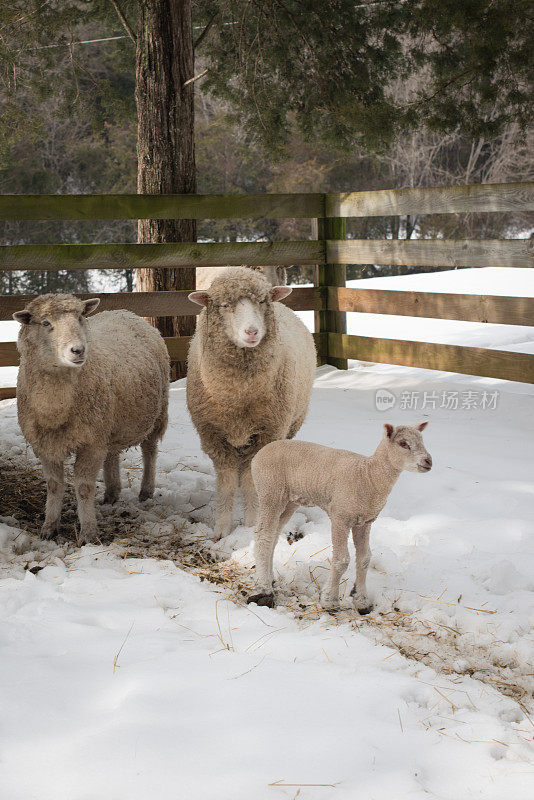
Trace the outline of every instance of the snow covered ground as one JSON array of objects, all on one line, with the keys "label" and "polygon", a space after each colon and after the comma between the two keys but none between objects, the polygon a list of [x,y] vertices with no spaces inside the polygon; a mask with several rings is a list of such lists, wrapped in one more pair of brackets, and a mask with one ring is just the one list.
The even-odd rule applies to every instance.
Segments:
[{"label": "snow covered ground", "polygon": [[[318,612],[318,587],[325,580],[329,564],[329,523],[317,508],[298,511],[286,530],[305,535],[292,545],[282,535],[276,553],[280,606],[274,610],[239,604],[239,586],[251,584],[252,530],[239,525],[226,541],[210,544],[215,478],[186,413],[183,381],[172,386],[170,426],[161,448],[157,496],[140,510],[137,501],[140,457],[136,450],[125,455],[126,487],[118,507],[101,509],[103,520],[133,514],[132,548],[122,543],[81,548],[42,543],[19,530],[14,519],[1,523],[0,640],[2,649],[0,774],[3,796],[12,800],[173,799],[353,798],[532,798],[534,790],[534,726],[531,718],[534,652],[534,539],[531,446],[528,435],[534,388],[483,379],[438,377],[423,371],[369,366],[342,373],[326,366],[318,370],[310,413],[299,437],[371,452],[381,434],[381,423],[431,419],[424,437],[436,464],[430,475],[403,474],[374,530],[370,585],[377,607],[369,617],[357,618],[345,596],[343,610],[336,617]],[[169,560],[123,557],[132,549],[161,556],[178,541],[230,558],[237,580],[216,587]],[[32,463],[16,423],[15,400],[0,406],[0,434],[6,456],[23,467]],[[459,407],[412,410],[400,408],[402,392],[459,392]],[[496,408],[461,408],[465,392],[499,391]],[[398,402],[387,414],[375,408],[378,389],[393,392]],[[354,579],[352,562],[345,587]]]},{"label": "snow covered ground", "polygon": [[[534,797],[534,540],[531,420],[534,386],[384,365],[358,365],[344,374],[328,366],[318,369],[309,416],[298,437],[369,453],[375,448],[383,424],[431,420],[423,436],[436,465],[428,475],[403,474],[373,529],[369,586],[376,603],[374,613],[361,619],[351,609],[347,590],[340,613],[328,616],[318,608],[319,589],[328,574],[330,537],[327,516],[319,509],[301,509],[290,522],[275,551],[279,606],[274,610],[245,605],[243,593],[253,584],[252,530],[241,525],[223,542],[212,543],[214,475],[186,412],[184,382],[172,384],[169,427],[160,451],[157,496],[142,507],[137,502],[140,456],[136,449],[123,456],[123,494],[117,506],[100,508],[102,528],[118,530],[113,544],[77,548],[70,544],[44,543],[9,518],[0,518],[0,626],[1,674],[0,783],[5,800],[139,800],[287,798],[347,800],[505,798],[520,800]],[[35,462],[17,426],[15,400],[0,402],[1,465],[20,472],[21,491]],[[530,270],[505,270],[514,275],[491,284],[491,270],[455,271],[455,291],[469,291],[458,283],[486,272],[484,293],[529,294]],[[403,281],[397,288],[453,289],[442,273],[365,281],[367,286]],[[353,560],[346,575],[345,591],[354,581]],[[533,345],[533,329],[526,329],[522,343]],[[506,344],[498,330],[488,346]],[[210,556],[228,560],[212,568]]]}]

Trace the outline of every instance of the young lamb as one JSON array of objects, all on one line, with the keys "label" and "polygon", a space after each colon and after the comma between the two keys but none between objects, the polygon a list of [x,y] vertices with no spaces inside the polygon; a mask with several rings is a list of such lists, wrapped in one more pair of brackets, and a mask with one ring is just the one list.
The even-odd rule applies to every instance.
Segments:
[{"label": "young lamb", "polygon": [[282,286],[272,287],[259,272],[239,267],[230,269],[215,279],[208,291],[195,291],[188,296],[191,300],[204,306],[189,351],[187,387],[187,401],[190,414],[201,439],[202,449],[212,458],[217,476],[216,539],[226,536],[232,528],[234,500],[241,479],[246,525],[254,525],[257,515],[257,499],[250,472],[250,461],[264,445],[277,439],[292,438],[300,428],[306,415],[316,366],[316,353],[312,336],[292,310],[277,302],[289,294],[292,289]]},{"label": "young lamb", "polygon": [[67,294],[46,294],[35,299],[23,310],[12,315],[21,325],[18,341],[20,364],[17,389],[18,417],[23,434],[42,463],[47,486],[46,513],[41,535],[49,538],[59,527],[64,488],[63,463],[70,454],[75,454],[74,480],[81,531],[80,542],[91,542],[98,536],[94,502],[95,482],[100,468],[104,469],[105,503],[114,503],[120,494],[119,454],[123,450],[140,443],[144,467],[139,500],[146,500],[154,493],[157,442],[166,430],[169,381],[169,359],[166,347],[158,331],[137,315],[126,311],[103,312],[90,319],[85,319],[99,304],[99,298],[84,301]]},{"label": "young lamb", "polygon": [[403,470],[425,473],[431,470],[432,460],[424,445],[421,433],[427,422],[414,426],[384,424],[384,436],[373,455],[369,457],[348,451],[301,441],[278,441],[265,446],[252,460],[251,470],[260,505],[260,516],[255,532],[256,581],[259,591],[247,601],[274,607],[273,576],[273,554],[280,531],[299,506],[319,506],[330,516],[332,529],[332,565],[329,579],[322,593],[321,600],[323,608],[333,611],[339,607],[339,581],[349,563],[348,538],[351,528],[356,551],[356,581],[351,593],[354,605],[360,614],[367,614],[373,609],[366,590],[366,576],[370,560],[369,537],[371,525],[383,508],[394,485]]}]

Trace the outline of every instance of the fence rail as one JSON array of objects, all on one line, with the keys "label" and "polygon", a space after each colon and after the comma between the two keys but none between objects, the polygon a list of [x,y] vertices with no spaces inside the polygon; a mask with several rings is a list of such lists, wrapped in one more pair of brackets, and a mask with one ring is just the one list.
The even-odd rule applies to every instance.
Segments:
[{"label": "fence rail", "polygon": [[[345,218],[407,214],[494,213],[514,213],[534,210],[534,182],[325,194],[219,195],[0,195],[0,220],[76,220],[165,218],[317,218],[317,238],[309,241],[148,244],[44,245],[0,245],[0,270],[62,270],[209,266],[228,265],[318,265],[318,279],[316,288],[296,288],[285,302],[294,309],[316,311],[316,339],[320,361],[343,367],[351,359],[442,370],[534,383],[534,356],[506,351],[390,339],[380,339],[346,334],[346,313],[375,313],[517,325],[534,325],[534,299],[528,298],[345,288],[345,264],[463,267],[500,266],[534,268],[534,241],[521,239],[464,240],[363,240],[345,239]],[[200,308],[187,300],[187,291],[148,293],[100,293],[102,310],[125,308],[144,316],[179,316],[199,313]],[[29,296],[0,296],[0,320],[6,320],[29,301]],[[172,360],[186,360],[189,337],[165,338]],[[15,343],[0,343],[0,366],[14,366],[19,362]],[[0,399],[14,395],[14,388],[0,389]]]},{"label": "fence rail", "polygon": [[255,194],[247,195],[36,195],[0,195],[0,220],[79,220],[150,219],[301,218],[385,216],[409,214],[444,214],[468,212],[514,212],[534,210],[534,192],[532,182],[388,190],[336,193]]}]

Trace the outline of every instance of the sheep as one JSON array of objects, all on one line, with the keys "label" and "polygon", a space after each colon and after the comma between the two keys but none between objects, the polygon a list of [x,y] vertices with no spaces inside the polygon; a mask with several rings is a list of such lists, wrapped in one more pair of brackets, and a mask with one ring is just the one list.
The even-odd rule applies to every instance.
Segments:
[{"label": "sheep", "polygon": [[80,529],[79,543],[89,543],[98,536],[94,501],[96,477],[103,466],[105,487],[104,503],[115,503],[120,493],[119,451],[141,444],[144,468],[139,498],[142,502],[154,493],[157,443],[166,430],[169,383],[169,359],[167,349],[158,331],[138,316],[127,311],[102,312],[90,319],[85,318],[98,307],[99,299],[81,300],[69,294],[46,294],[33,299],[25,309],[12,315],[21,325],[18,340],[20,363],[17,390],[19,424],[25,437],[41,461],[47,488],[45,519],[40,533],[46,539],[58,531],[64,490],[63,463],[69,455],[75,454],[74,480]]},{"label": "sheep", "polygon": [[[197,268],[196,273],[196,286],[197,290],[201,290],[208,289],[216,276],[222,275],[232,267],[225,266],[219,266],[213,267]],[[285,266],[249,266],[246,268],[261,272],[272,285],[287,285],[287,272]]]},{"label": "sheep", "polygon": [[186,395],[189,412],[200,437],[202,449],[213,461],[217,478],[217,498],[214,536],[216,540],[229,534],[232,526],[235,495],[241,481],[246,526],[254,525],[257,515],[257,499],[250,472],[250,461],[265,444],[277,439],[292,438],[300,428],[306,415],[316,366],[316,352],[312,336],[293,311],[277,302],[290,294],[291,288],[284,286],[272,287],[260,272],[239,267],[229,269],[215,279],[208,291],[195,291],[188,296],[191,300],[203,306],[189,351]]},{"label": "sheep", "polygon": [[369,613],[373,607],[366,590],[366,577],[371,554],[369,540],[371,525],[381,512],[394,485],[403,470],[425,473],[432,468],[432,459],[424,445],[421,433],[428,423],[424,422],[418,425],[395,427],[387,422],[384,426],[384,435],[374,454],[368,457],[352,452],[302,441],[272,443],[264,447],[252,460],[251,469],[260,504],[260,513],[254,539],[257,592],[247,601],[274,607],[273,577],[273,555],[279,533],[299,506],[319,506],[330,516],[332,530],[332,565],[329,579],[321,595],[322,608],[333,611],[339,607],[339,582],[349,563],[347,541],[351,528],[356,551],[356,580],[351,593],[356,610],[363,615]]}]

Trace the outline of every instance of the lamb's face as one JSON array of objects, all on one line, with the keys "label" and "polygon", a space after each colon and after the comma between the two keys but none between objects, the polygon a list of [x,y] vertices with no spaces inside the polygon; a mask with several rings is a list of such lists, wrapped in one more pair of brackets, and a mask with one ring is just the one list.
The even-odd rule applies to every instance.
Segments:
[{"label": "lamb's face", "polygon": [[385,438],[389,446],[389,457],[391,462],[400,469],[405,470],[424,473],[429,472],[432,466],[432,459],[425,447],[421,433],[428,423],[424,422],[418,425],[395,427],[389,424],[384,424]]},{"label": "lamb's face", "polygon": [[245,286],[241,292],[229,291],[233,288],[227,280],[225,285],[224,280],[214,282],[210,290],[194,292],[189,295],[190,300],[206,307],[211,318],[224,332],[229,341],[238,348],[252,349],[258,346],[264,338],[269,326],[269,319],[272,315],[272,303],[288,295],[292,290],[285,286],[270,287],[265,280],[251,279],[250,289]]},{"label": "lamb's face", "polygon": [[78,370],[86,362],[88,346],[88,337],[85,317],[100,304],[97,297],[83,302],[69,295],[62,303],[59,297],[43,302],[43,298],[38,298],[25,309],[12,316],[23,325],[25,347],[39,363],[53,367],[65,367]]}]

